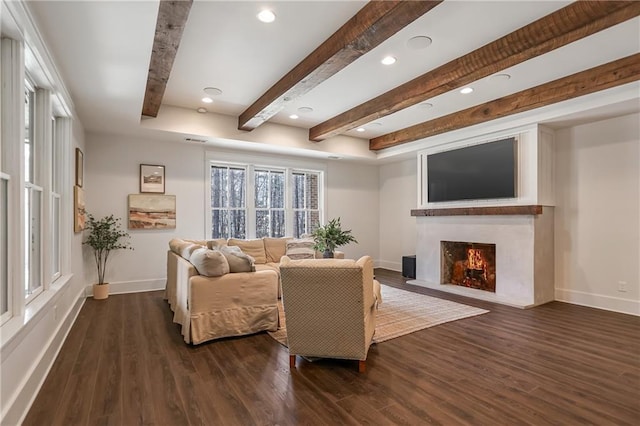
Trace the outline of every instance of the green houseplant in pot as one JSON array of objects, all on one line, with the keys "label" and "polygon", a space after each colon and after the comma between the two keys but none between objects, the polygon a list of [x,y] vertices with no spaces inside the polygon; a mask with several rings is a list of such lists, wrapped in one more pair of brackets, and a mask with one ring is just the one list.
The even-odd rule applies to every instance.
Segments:
[{"label": "green houseplant in pot", "polygon": [[325,226],[320,226],[315,230],[313,231],[312,236],[315,242],[314,249],[323,253],[323,258],[333,258],[336,248],[352,242],[357,243],[357,241],[353,235],[351,230],[342,230],[340,221],[340,217],[330,220]]},{"label": "green houseplant in pot", "polygon": [[87,237],[83,244],[87,245],[92,248],[97,270],[97,282],[93,286],[93,295],[94,299],[106,299],[109,294],[109,284],[105,282],[105,274],[107,265],[111,252],[115,250],[126,249],[132,249],[128,240],[130,238],[129,234],[121,229],[120,218],[115,218],[112,214],[97,220],[93,215],[88,213],[86,227]]}]

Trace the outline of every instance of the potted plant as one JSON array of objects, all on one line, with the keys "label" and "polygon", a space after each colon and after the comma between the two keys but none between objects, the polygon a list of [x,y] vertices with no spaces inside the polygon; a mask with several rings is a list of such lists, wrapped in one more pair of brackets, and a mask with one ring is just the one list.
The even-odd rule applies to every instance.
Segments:
[{"label": "potted plant", "polygon": [[113,214],[97,219],[92,215],[88,213],[86,227],[87,239],[82,243],[92,247],[97,270],[98,283],[93,284],[93,295],[94,299],[106,299],[109,294],[109,284],[105,282],[105,275],[107,264],[111,251],[122,249],[132,249],[128,240],[130,238],[129,234],[120,228],[120,218],[114,218]]},{"label": "potted plant", "polygon": [[335,249],[352,242],[358,243],[355,237],[351,234],[352,230],[342,230],[340,221],[340,217],[330,220],[325,226],[320,226],[312,232],[312,236],[315,242],[314,249],[323,253],[323,258],[333,258]]}]

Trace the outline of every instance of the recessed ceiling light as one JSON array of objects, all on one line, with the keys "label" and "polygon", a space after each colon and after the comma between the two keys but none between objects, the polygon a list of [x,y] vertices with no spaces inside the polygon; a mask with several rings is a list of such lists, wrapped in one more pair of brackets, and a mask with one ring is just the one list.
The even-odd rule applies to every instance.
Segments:
[{"label": "recessed ceiling light", "polygon": [[213,101],[213,99],[209,97],[203,97],[202,100],[202,102],[207,103],[212,103]]},{"label": "recessed ceiling light", "polygon": [[382,126],[382,123],[378,122],[373,122],[368,125],[369,126]]},{"label": "recessed ceiling light", "polygon": [[423,102],[418,105],[418,106],[423,109],[428,109],[433,107],[433,104],[428,102]]},{"label": "recessed ceiling light", "polygon": [[504,73],[500,74],[496,74],[490,77],[491,80],[494,81],[506,81],[510,79],[512,77],[508,74]]},{"label": "recessed ceiling light", "polygon": [[391,56],[385,56],[381,61],[382,64],[386,65],[390,65],[395,63],[397,59],[395,57]]},{"label": "recessed ceiling light", "polygon": [[299,118],[299,116],[295,114],[291,114],[289,117],[290,119],[294,119],[294,120]]},{"label": "recessed ceiling light", "polygon": [[337,160],[341,159],[341,157],[333,155],[330,155],[326,158],[330,159]]},{"label": "recessed ceiling light", "polygon": [[425,36],[417,36],[410,38],[407,42],[407,47],[414,50],[423,49],[431,45],[432,41],[433,40],[429,37]]},{"label": "recessed ceiling light", "polygon": [[217,96],[222,94],[222,90],[219,89],[214,87],[207,87],[203,89],[204,93],[210,96]]},{"label": "recessed ceiling light", "polygon": [[355,130],[358,132],[363,132],[366,130],[362,127],[360,127]]},{"label": "recessed ceiling light", "polygon": [[203,107],[199,107],[197,110],[198,113],[205,113],[209,111],[207,109]]},{"label": "recessed ceiling light", "polygon": [[265,9],[258,13],[257,17],[261,22],[268,23],[274,22],[276,17],[274,13],[270,10]]},{"label": "recessed ceiling light", "polygon": [[308,113],[313,112],[313,108],[309,107],[302,107],[298,108],[298,111],[302,113]]},{"label": "recessed ceiling light", "polygon": [[473,92],[473,89],[470,87],[466,87],[462,89],[461,88],[460,93],[464,94],[468,94]]}]

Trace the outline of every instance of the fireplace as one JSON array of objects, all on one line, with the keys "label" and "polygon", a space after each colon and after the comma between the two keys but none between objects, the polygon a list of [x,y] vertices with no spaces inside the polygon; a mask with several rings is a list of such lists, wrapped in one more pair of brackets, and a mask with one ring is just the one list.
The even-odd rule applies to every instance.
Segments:
[{"label": "fireplace", "polygon": [[464,242],[440,241],[441,251],[441,284],[450,284],[487,291],[495,293],[496,289],[496,248],[495,244],[491,244],[470,242]]}]

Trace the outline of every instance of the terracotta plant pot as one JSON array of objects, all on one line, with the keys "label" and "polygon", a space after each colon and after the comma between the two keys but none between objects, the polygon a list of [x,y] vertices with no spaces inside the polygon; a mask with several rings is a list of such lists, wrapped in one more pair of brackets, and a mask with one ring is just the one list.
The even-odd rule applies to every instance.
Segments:
[{"label": "terracotta plant pot", "polygon": [[93,284],[93,298],[97,300],[107,299],[109,295],[109,286],[108,282],[103,284]]}]

